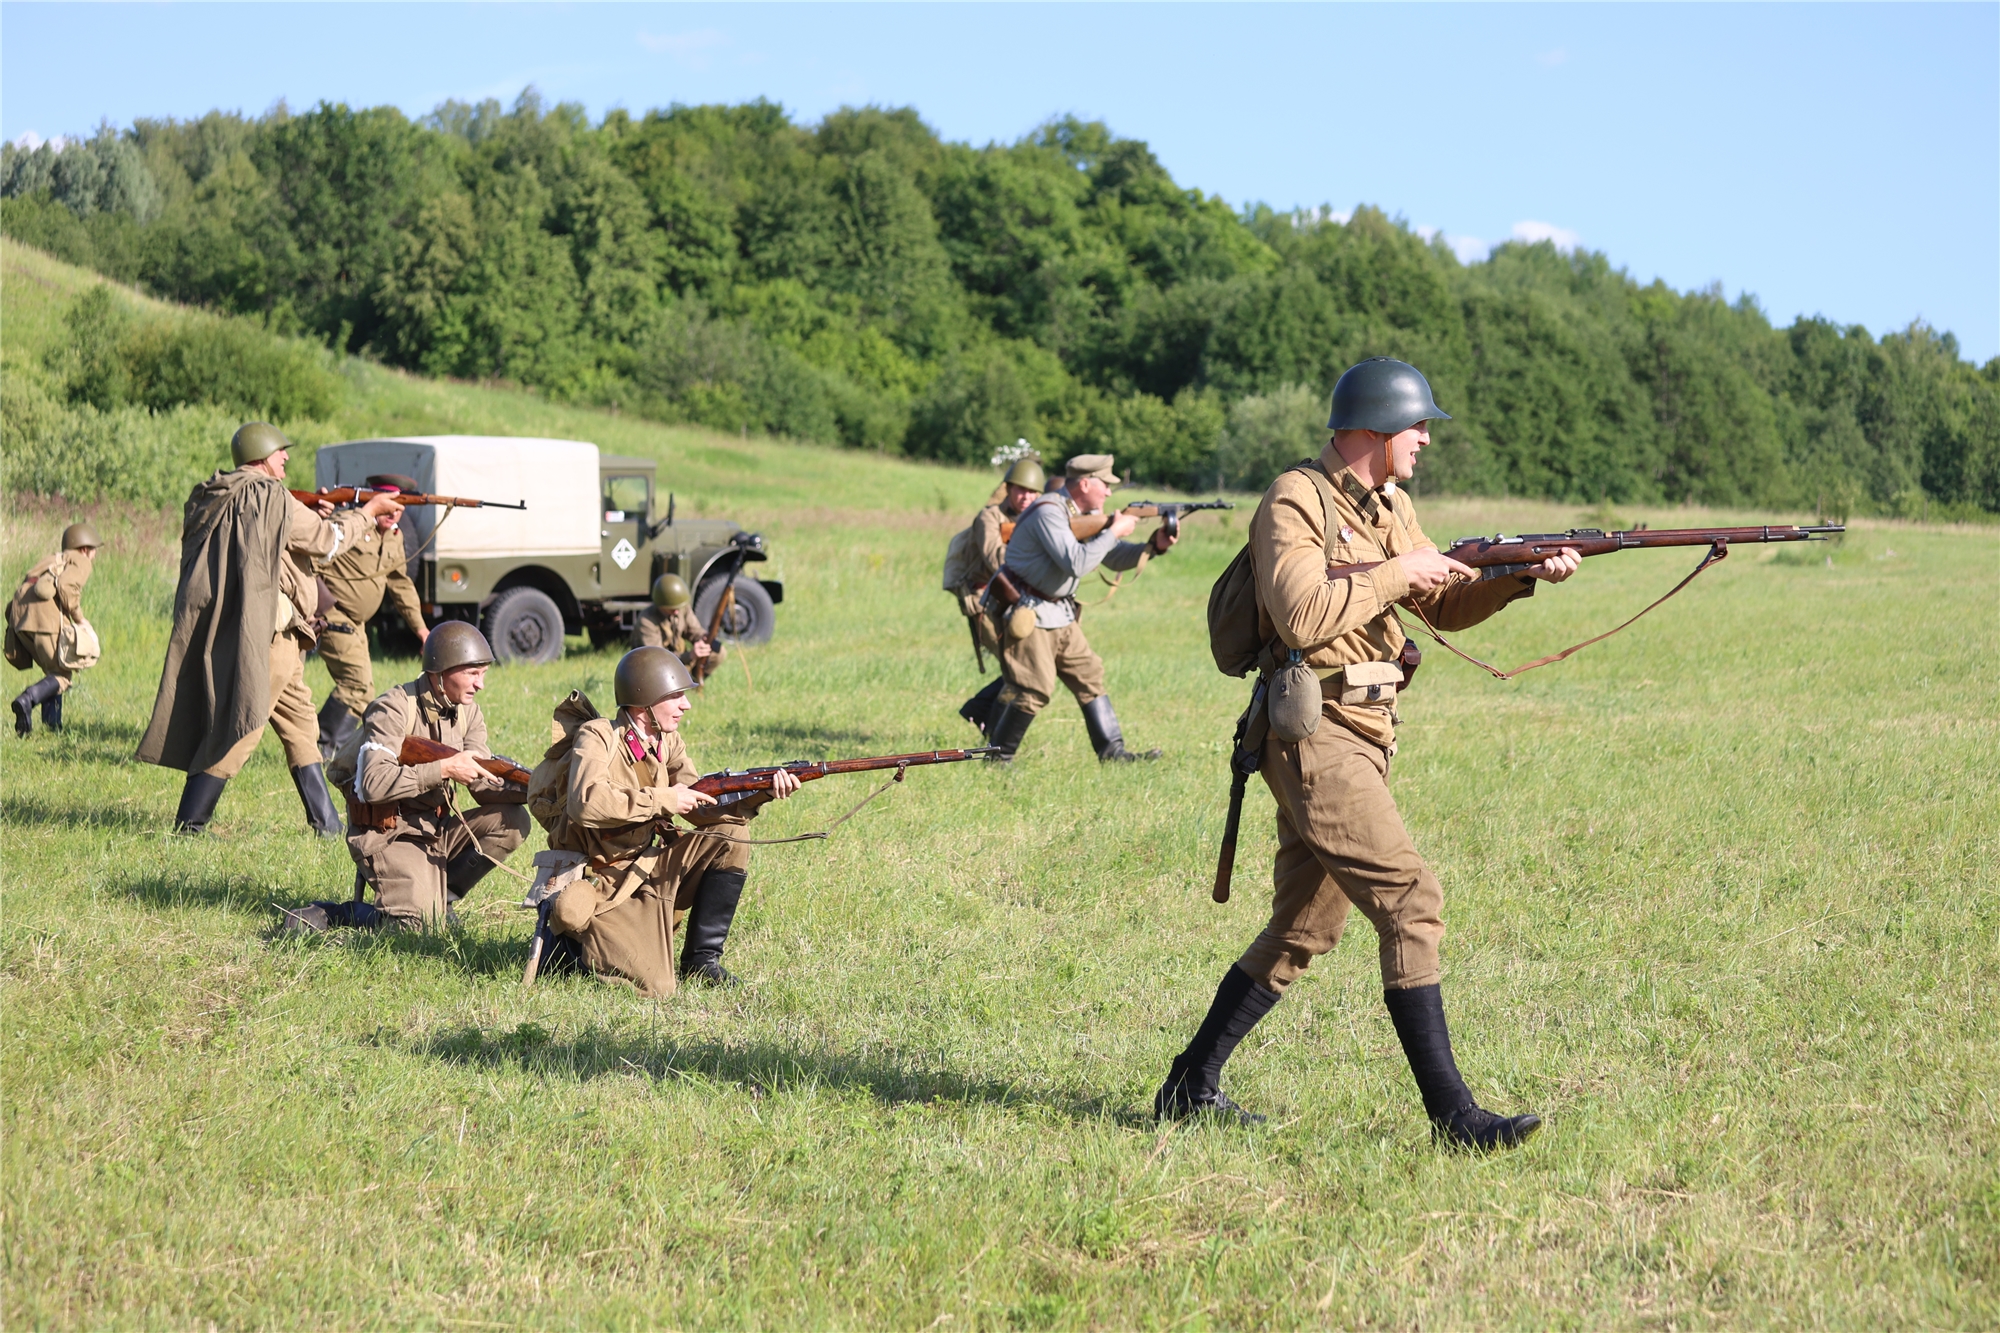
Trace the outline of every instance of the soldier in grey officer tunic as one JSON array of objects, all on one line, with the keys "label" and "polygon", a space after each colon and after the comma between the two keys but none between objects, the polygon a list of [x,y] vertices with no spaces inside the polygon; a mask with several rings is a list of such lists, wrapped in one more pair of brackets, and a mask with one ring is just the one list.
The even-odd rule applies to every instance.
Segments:
[{"label": "soldier in grey officer tunic", "polygon": [[1115,515],[1095,537],[1080,542],[1070,529],[1071,518],[1099,513],[1110,490],[1118,484],[1111,455],[1080,455],[1067,462],[1064,491],[1046,493],[1030,505],[1015,526],[1001,572],[1020,596],[1010,608],[990,584],[986,604],[1001,624],[1003,687],[988,730],[988,743],[999,748],[1001,760],[1012,760],[1034,716],[1049,704],[1058,679],[1072,691],[1082,710],[1093,749],[1104,763],[1158,758],[1158,749],[1137,755],[1125,747],[1120,724],[1106,692],[1103,664],[1082,633],[1075,593],[1082,579],[1099,566],[1117,571],[1135,570],[1148,555],[1162,554],[1178,540],[1161,529],[1143,544],[1124,541],[1139,521],[1128,515]]}]

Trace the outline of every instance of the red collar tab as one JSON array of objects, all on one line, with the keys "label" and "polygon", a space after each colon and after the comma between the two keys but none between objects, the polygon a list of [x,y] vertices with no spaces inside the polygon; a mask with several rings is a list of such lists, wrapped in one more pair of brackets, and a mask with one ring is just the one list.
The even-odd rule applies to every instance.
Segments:
[{"label": "red collar tab", "polygon": [[628,728],[624,735],[625,743],[631,758],[634,763],[644,762],[647,757],[647,749],[637,732],[637,728]]}]

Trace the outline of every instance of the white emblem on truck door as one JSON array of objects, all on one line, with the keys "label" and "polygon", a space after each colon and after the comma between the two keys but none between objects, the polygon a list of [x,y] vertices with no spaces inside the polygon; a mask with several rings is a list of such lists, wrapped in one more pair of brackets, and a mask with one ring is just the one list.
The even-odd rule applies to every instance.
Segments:
[{"label": "white emblem on truck door", "polygon": [[621,570],[629,568],[635,559],[637,554],[636,548],[627,540],[621,538],[611,553],[612,559]]}]

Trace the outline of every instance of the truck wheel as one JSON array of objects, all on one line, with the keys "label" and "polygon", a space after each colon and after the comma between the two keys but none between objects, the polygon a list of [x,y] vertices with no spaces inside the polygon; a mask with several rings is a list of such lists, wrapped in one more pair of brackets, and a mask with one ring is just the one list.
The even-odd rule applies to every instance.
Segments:
[{"label": "truck wheel", "polygon": [[[724,639],[752,646],[762,645],[771,639],[775,631],[775,609],[769,595],[761,585],[747,575],[735,578],[735,601],[728,621],[721,629]],[[723,591],[723,582],[718,578],[704,584],[694,601],[694,615],[704,627],[710,624]]]},{"label": "truck wheel", "polygon": [[546,663],[561,659],[564,643],[564,624],[561,612],[552,599],[536,588],[516,587],[500,593],[486,610],[484,632],[499,662]]}]

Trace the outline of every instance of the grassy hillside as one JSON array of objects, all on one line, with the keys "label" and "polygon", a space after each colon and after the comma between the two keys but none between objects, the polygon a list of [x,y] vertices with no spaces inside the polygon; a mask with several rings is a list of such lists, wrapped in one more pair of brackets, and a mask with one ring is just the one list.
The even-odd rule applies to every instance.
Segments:
[{"label": "grassy hillside", "polygon": [[[308,838],[274,741],[232,782],[208,841],[166,837],[180,775],[129,762],[156,684],[174,588],[176,513],[104,505],[87,509],[110,541],[85,600],[107,654],[71,694],[69,732],[1,742],[0,1169],[6,1212],[4,1316],[11,1326],[575,1327],[1990,1326],[2000,1321],[2000,1057],[1990,1006],[2000,982],[2000,877],[1996,877],[2000,532],[1888,525],[1800,551],[1740,551],[1638,627],[1561,665],[1501,686],[1436,652],[1409,698],[1395,784],[1406,820],[1447,886],[1446,993],[1467,1078],[1489,1104],[1542,1111],[1549,1126],[1526,1151],[1485,1161],[1435,1153],[1385,1013],[1366,925],[1302,980],[1230,1066],[1230,1090],[1273,1117],[1267,1131],[1159,1130],[1144,1117],[1154,1085],[1260,920],[1273,837],[1270,799],[1253,785],[1234,903],[1209,902],[1228,734],[1244,688],[1213,672],[1200,628],[1207,589],[1242,538],[1246,510],[1190,521],[1183,546],[1086,617],[1131,740],[1167,749],[1159,764],[1101,771],[1070,702],[1051,707],[1014,767],[923,770],[824,844],[759,849],[728,959],[750,985],[652,1003],[583,978],[519,989],[529,919],[514,881],[491,875],[455,936],[279,938],[273,907],[347,892],[346,852]],[[354,400],[309,438],[449,429],[567,435],[658,458],[683,503],[763,528],[788,578],[776,640],[727,664],[686,724],[702,767],[968,742],[954,707],[980,683],[952,604],[935,586],[944,543],[991,486],[990,474],[650,425],[498,391],[352,367]],[[1610,625],[1681,577],[1693,556],[1612,556],[1462,638],[1472,652],[1511,664]],[[607,695],[615,654],[574,647],[559,664],[495,671],[485,697],[497,747],[532,755],[563,691]],[[0,342],[10,373],[78,276],[8,245]],[[1577,510],[1521,504],[1424,503],[1433,535],[1574,523]],[[74,507],[9,495],[0,566],[17,573],[49,548]],[[763,837],[821,827],[865,789],[830,779],[759,821]],[[1629,510],[1624,520],[1702,521],[1700,512]]]}]

